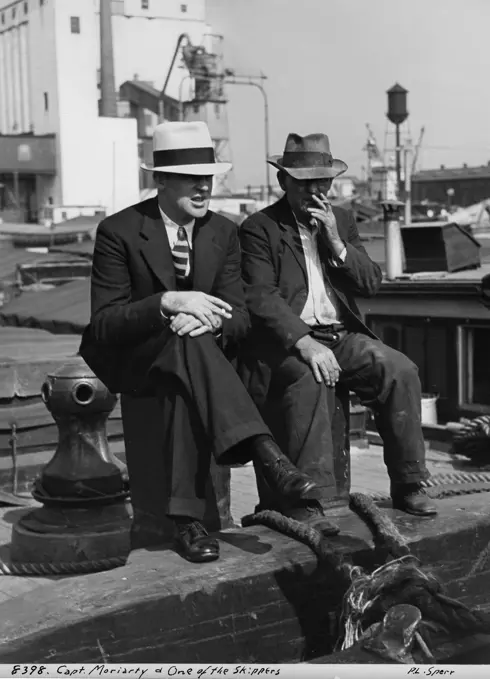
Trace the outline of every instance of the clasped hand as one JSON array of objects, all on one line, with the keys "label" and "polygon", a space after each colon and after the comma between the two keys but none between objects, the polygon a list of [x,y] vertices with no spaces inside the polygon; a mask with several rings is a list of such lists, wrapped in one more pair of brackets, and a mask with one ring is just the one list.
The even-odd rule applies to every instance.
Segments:
[{"label": "clasped hand", "polygon": [[199,291],[177,291],[162,294],[161,307],[164,314],[170,317],[171,321],[170,326],[171,330],[181,336],[188,334],[193,337],[199,336],[208,332],[214,333],[221,330],[224,318],[231,318],[232,307],[226,302],[218,298]]}]

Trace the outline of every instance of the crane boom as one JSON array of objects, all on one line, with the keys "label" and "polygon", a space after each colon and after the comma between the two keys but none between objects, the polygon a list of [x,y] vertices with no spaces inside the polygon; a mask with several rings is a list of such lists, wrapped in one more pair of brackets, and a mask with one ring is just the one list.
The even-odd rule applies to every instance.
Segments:
[{"label": "crane boom", "polygon": [[412,162],[411,173],[412,174],[414,174],[416,170],[416,165],[418,160],[420,148],[421,148],[422,143],[425,131],[425,126],[422,126],[420,131],[419,138],[416,145],[414,154]]}]

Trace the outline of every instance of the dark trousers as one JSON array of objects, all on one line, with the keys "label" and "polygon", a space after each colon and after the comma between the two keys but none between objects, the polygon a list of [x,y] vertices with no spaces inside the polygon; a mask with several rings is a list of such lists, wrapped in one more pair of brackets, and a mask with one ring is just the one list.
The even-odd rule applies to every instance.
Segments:
[{"label": "dark trousers", "polygon": [[[376,424],[384,445],[384,459],[391,481],[395,483],[409,483],[418,482],[428,477],[425,465],[425,447],[421,424],[421,389],[417,367],[403,354],[364,334],[344,332],[336,342],[325,339],[325,332],[318,330],[312,335],[333,351],[341,369],[340,382],[360,397],[361,403],[374,411]],[[316,381],[311,368],[296,354],[275,352],[265,358],[271,370],[271,381],[268,410],[275,414],[270,423],[274,434],[283,451],[299,469],[311,475],[320,487],[321,499],[328,499],[334,491],[333,445],[331,431],[331,417],[334,400],[334,389]]]},{"label": "dark trousers", "polygon": [[[169,478],[162,480],[162,491],[167,493],[167,514],[188,516],[198,519],[204,518],[206,481],[208,477],[211,453],[219,464],[244,463],[252,456],[245,442],[252,436],[270,433],[234,368],[218,346],[212,335],[207,334],[194,338],[188,336],[180,337],[167,329],[133,350],[131,370],[146,376],[141,392],[148,391],[148,385],[155,392],[161,408],[162,454],[166,457],[164,467]],[[131,483],[131,465],[128,466]]]}]

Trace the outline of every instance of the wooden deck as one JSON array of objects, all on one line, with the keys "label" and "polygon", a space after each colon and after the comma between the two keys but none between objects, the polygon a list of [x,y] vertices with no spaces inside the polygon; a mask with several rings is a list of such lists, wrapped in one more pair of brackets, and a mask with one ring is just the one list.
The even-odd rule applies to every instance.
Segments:
[{"label": "wooden deck", "polygon": [[[382,457],[381,446],[371,445],[367,448],[353,447],[351,451],[352,475],[352,491],[372,493],[389,493],[389,483]],[[231,494],[231,507],[232,515],[236,523],[240,525],[241,517],[252,512],[257,502],[257,494],[253,465],[248,465],[244,467],[232,469]],[[32,577],[0,576],[0,604],[11,599],[42,587],[52,587],[61,577]],[[12,524],[30,508],[22,507],[0,506],[0,558],[7,561],[9,557],[8,544],[10,540]],[[446,453],[428,449],[427,462],[431,474],[445,474],[453,472],[457,463],[454,458]],[[123,444],[112,444],[114,452],[118,452]],[[37,503],[29,499],[29,507],[35,507]],[[87,576],[75,576],[75,578],[82,578]]]}]

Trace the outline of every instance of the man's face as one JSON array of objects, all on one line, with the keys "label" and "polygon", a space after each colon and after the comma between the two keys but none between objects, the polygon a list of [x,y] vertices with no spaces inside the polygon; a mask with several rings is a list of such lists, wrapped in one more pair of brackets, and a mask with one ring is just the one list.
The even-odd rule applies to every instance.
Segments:
[{"label": "man's face", "polygon": [[299,180],[294,178],[287,174],[285,174],[282,179],[281,185],[286,194],[290,206],[293,211],[299,218],[309,216],[308,208],[314,207],[318,209],[318,205],[313,199],[313,194],[321,198],[320,194],[327,195],[332,185],[333,178],[323,179]]},{"label": "man's face", "polygon": [[201,218],[207,213],[212,192],[213,176],[186,175],[174,174],[166,174],[160,179],[158,188],[162,193],[164,204],[171,209],[171,211],[182,217],[188,216],[191,219]]}]

